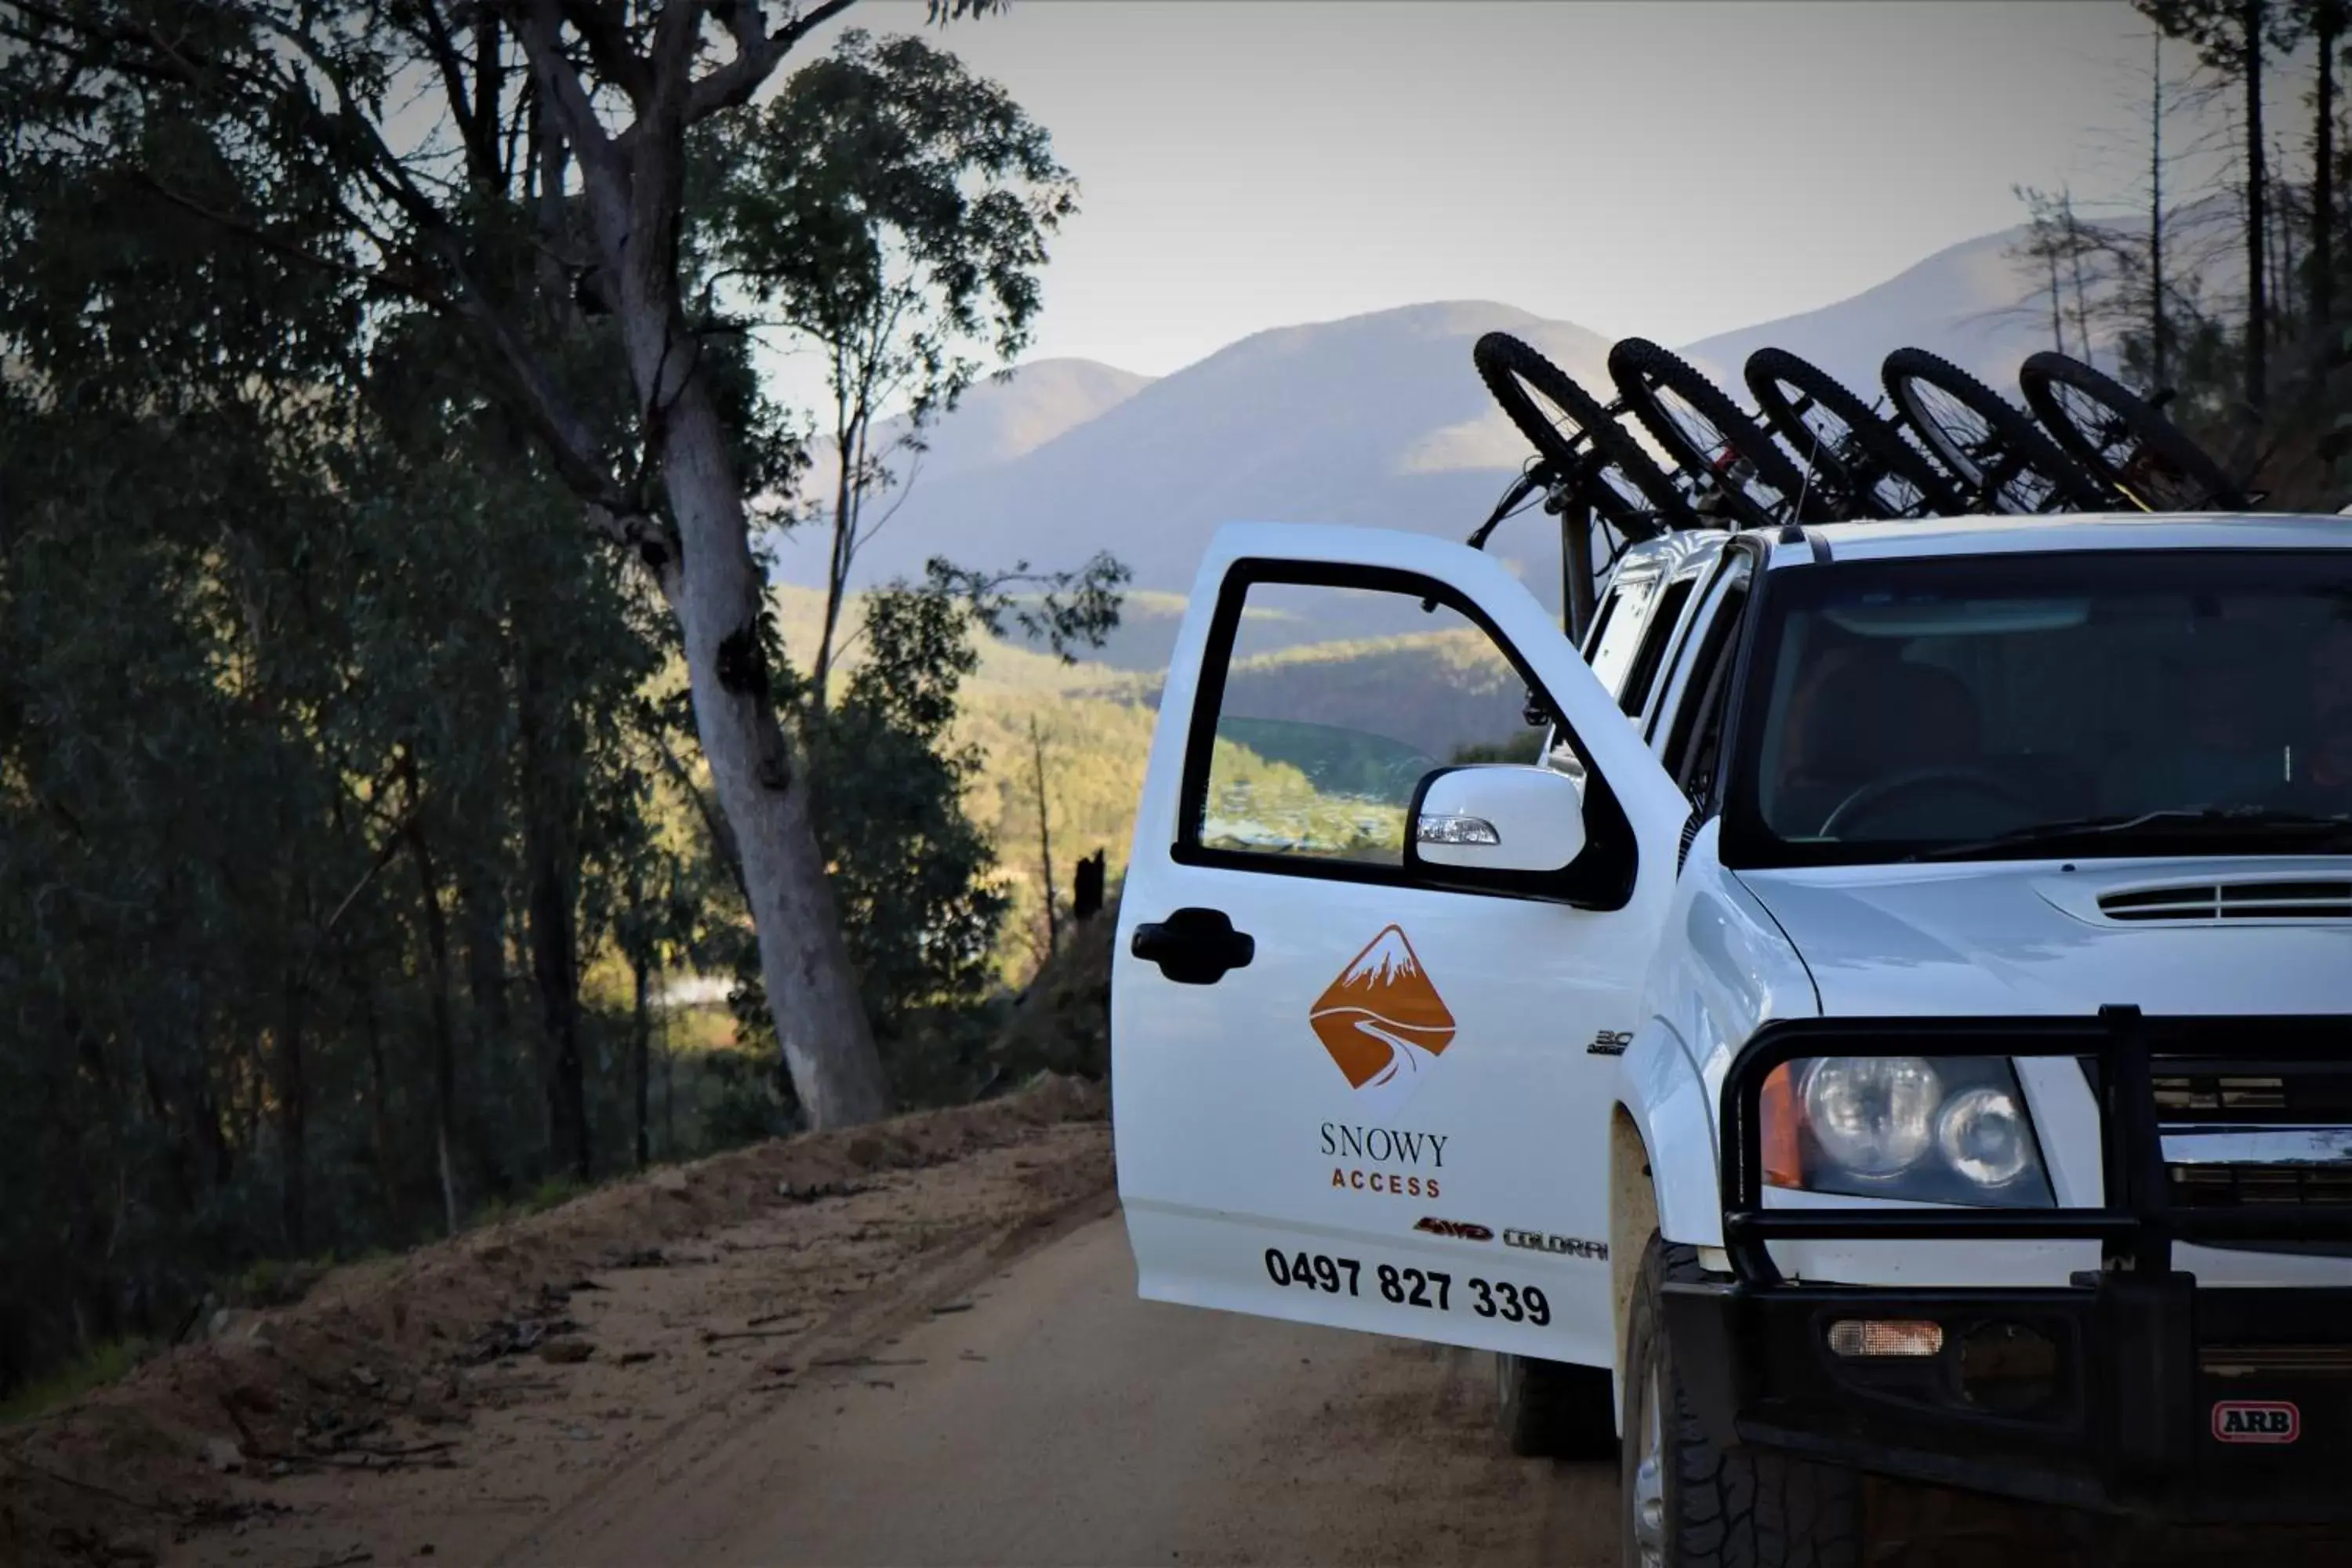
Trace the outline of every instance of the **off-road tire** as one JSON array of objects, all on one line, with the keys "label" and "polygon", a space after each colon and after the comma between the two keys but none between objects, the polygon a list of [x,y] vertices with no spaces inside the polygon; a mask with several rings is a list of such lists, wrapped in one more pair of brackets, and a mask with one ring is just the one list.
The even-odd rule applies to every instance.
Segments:
[{"label": "off-road tire", "polygon": [[1609,1371],[1497,1352],[1496,1356],[1497,1415],[1510,1452],[1522,1458],[1591,1460],[1613,1458],[1617,1451],[1612,1375]]},{"label": "off-road tire", "polygon": [[[1927,350],[1906,346],[1890,353],[1882,364],[1882,381],[1890,401],[1907,426],[1954,478],[1973,506],[2010,513],[2112,510],[2114,503],[2106,489],[2053,441],[2028,415],[1966,371]],[[1937,419],[1921,389],[1940,392],[1986,426],[1987,437],[1973,452],[1964,446],[1960,435]],[[2030,498],[2019,482],[2038,479],[2048,489],[2038,498]]]},{"label": "off-road tire", "polygon": [[[1643,338],[1628,338],[1614,344],[1608,354],[1609,370],[1629,408],[1688,475],[1715,482],[1727,509],[1745,525],[1766,526],[1787,521],[1832,521],[1816,488],[1808,486],[1803,472],[1769,435],[1698,370],[1665,348]],[[1744,488],[1723,483],[1710,471],[1709,454],[1696,443],[1661,399],[1661,391],[1672,391],[1707,422],[1737,456],[1748,463],[1757,483],[1776,497],[1778,507],[1762,504]]]},{"label": "off-road tire", "polygon": [[1666,474],[1598,400],[1533,346],[1507,333],[1490,331],[1474,343],[1473,361],[1484,385],[1548,466],[1559,475],[1572,474],[1587,464],[1588,454],[1578,451],[1529,395],[1531,389],[1566,414],[1591,440],[1591,452],[1625,480],[1640,499],[1638,502],[1601,480],[1584,486],[1583,500],[1626,541],[1638,541],[1702,525]]},{"label": "off-road tire", "polygon": [[[1937,515],[1960,515],[1967,510],[1951,479],[1892,422],[1826,372],[1788,351],[1766,346],[1749,355],[1742,374],[1761,416],[1802,461],[1814,456],[1841,493],[1845,510],[1854,518],[1918,516],[1918,510],[1902,509],[1880,490],[1887,479],[1898,480],[1918,493],[1917,508]],[[1849,466],[1847,457],[1829,448],[1804,418],[1807,402],[1823,411],[1845,428],[1863,471]]]},{"label": "off-road tire", "polygon": [[1863,1489],[1859,1473],[1757,1448],[1720,1449],[1705,1434],[1690,1407],[1662,1323],[1661,1291],[1666,1280],[1701,1278],[1694,1248],[1664,1243],[1654,1233],[1649,1240],[1626,1324],[1624,1432],[1621,1453],[1620,1517],[1623,1563],[1630,1568],[1644,1568],[1634,1510],[1654,1370],[1661,1398],[1660,1446],[1663,1515],[1660,1568],[1857,1568],[1863,1560]]},{"label": "off-road tire", "polygon": [[[2125,500],[2147,510],[2244,510],[2249,503],[2243,490],[2203,448],[2157,408],[2093,366],[2052,350],[2031,354],[2019,370],[2021,391],[2036,418],[2066,452]],[[2106,429],[2086,429],[2060,392],[2065,387],[2104,407],[2112,425]],[[2118,461],[2118,437],[2136,445],[2140,458],[2153,460],[2155,474],[2135,473],[2137,464]]]}]

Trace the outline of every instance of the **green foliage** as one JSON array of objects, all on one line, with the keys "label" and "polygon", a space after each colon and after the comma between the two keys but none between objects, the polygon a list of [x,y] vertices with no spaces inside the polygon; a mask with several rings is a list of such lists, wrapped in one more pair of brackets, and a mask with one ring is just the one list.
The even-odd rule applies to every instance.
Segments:
[{"label": "green foliage", "polygon": [[104,1341],[72,1357],[46,1374],[26,1384],[0,1400],[0,1426],[36,1419],[96,1389],[121,1380],[153,1352],[154,1343],[143,1338]]},{"label": "green foliage", "polygon": [[1060,686],[1055,678],[1066,673],[1111,679],[1113,673],[1085,665],[1069,671],[1056,664],[1004,670],[997,681],[979,684],[959,717],[956,733],[978,752],[982,764],[968,784],[965,808],[997,847],[1009,908],[994,963],[1006,982],[1023,982],[1045,954],[1039,811],[1032,763],[1032,720],[1045,757],[1045,827],[1051,831],[1062,896],[1067,896],[1071,866],[1083,856],[1103,849],[1113,882],[1124,869],[1155,716],[1130,695],[1126,700]]},{"label": "green foliage", "polygon": [[[408,1241],[520,1193],[580,1158],[608,1168],[623,1160],[622,1022],[580,1005],[577,957],[626,925],[665,936],[683,922],[631,888],[692,880],[664,844],[631,700],[663,660],[666,626],[616,557],[583,548],[579,508],[520,434],[484,409],[446,323],[387,301],[331,264],[357,243],[345,218],[284,154],[184,103],[109,100],[73,139],[55,133],[53,84],[21,53],[0,74],[11,198],[0,247],[0,480],[11,547],[0,556],[0,1391],[107,1340],[170,1333],[207,1289],[270,1295],[292,1275],[277,1260]],[[237,246],[151,186],[201,190],[217,213],[268,218],[274,245]],[[582,1110],[575,1152],[550,1135],[568,1051]]]},{"label": "green foliage", "polygon": [[1414,759],[1412,767],[1396,770],[1370,761],[1345,732],[1302,737],[1268,729],[1255,730],[1304,762],[1275,761],[1221,734],[1213,750],[1201,838],[1209,847],[1280,850],[1364,859],[1401,858],[1406,799],[1425,759]]},{"label": "green foliage", "polygon": [[[889,466],[899,453],[920,453],[928,427],[955,405],[985,368],[984,354],[1009,363],[1025,345],[1038,307],[1046,239],[1076,209],[1076,181],[1053,157],[1049,134],[999,87],[916,37],[879,39],[852,28],[828,57],[796,74],[759,113],[723,122],[706,136],[701,165],[716,169],[708,220],[713,263],[824,359],[833,405],[827,427],[835,455],[826,602],[812,658],[814,705],[828,701],[841,606],[856,558],[878,522],[866,523],[867,502],[897,480]],[[881,420],[894,412],[898,423],[877,441]]]},{"label": "green foliage", "polygon": [[986,989],[988,963],[1003,903],[988,883],[994,866],[992,847],[962,811],[961,797],[978,759],[949,739],[961,686],[976,665],[968,615],[957,602],[934,591],[899,588],[867,596],[863,625],[865,651],[840,702],[813,721],[811,753],[820,790],[821,839],[835,863],[835,886],[869,1005],[882,1021],[912,1010],[975,1001]]},{"label": "green foliage", "polygon": [[560,1206],[589,1190],[589,1185],[563,1173],[555,1173],[541,1179],[523,1200],[522,1208],[526,1214],[541,1214]]},{"label": "green foliage", "polygon": [[[924,43],[857,38],[755,112],[750,79],[692,108],[698,160],[681,172],[660,125],[630,138],[644,240],[677,261],[654,316],[683,319],[691,354],[635,363],[621,321],[646,313],[611,274],[614,218],[577,195],[594,145],[563,147],[562,56],[525,62],[514,8],[79,0],[13,16],[0,72],[0,1394],[97,1344],[174,1332],[205,1295],[293,1291],[314,1264],[542,1205],[635,1161],[791,1125],[789,1091],[772,1049],[667,1051],[652,988],[677,969],[726,969],[752,950],[728,835],[695,755],[673,616],[652,590],[680,582],[664,446],[716,420],[743,489],[796,490],[807,422],[767,399],[720,268],[750,260],[834,331],[872,326],[889,289],[921,294],[892,350],[941,406],[1034,317],[1044,236],[1072,210],[1072,187],[1018,106]],[[952,1093],[990,1025],[1000,890],[986,833],[962,811],[979,763],[954,729],[975,627],[1004,614],[1013,586],[1045,588],[1041,633],[1075,644],[1116,619],[1115,567],[945,578],[870,605],[864,661],[802,738],[871,1012],[917,1094]],[[756,8],[737,7],[661,68],[722,71]],[[586,54],[589,92],[642,42],[629,26]],[[777,626],[760,626],[779,700],[796,705]],[[727,540],[737,497],[700,497],[706,539]],[[455,17],[475,69],[440,71]],[[730,141],[726,122],[766,116],[776,136]],[[587,522],[633,540],[627,557],[592,544]],[[779,182],[720,192],[750,163]]]},{"label": "green foliage", "polygon": [[950,407],[983,367],[964,345],[979,345],[1007,361],[1024,347],[1041,299],[1037,272],[1045,260],[1045,238],[1076,210],[1076,182],[1052,156],[1050,138],[1000,86],[970,73],[955,57],[913,36],[883,39],[855,28],[843,34],[830,55],[794,74],[757,115],[727,124],[717,156],[727,167],[712,213],[717,255],[793,329],[843,354],[872,358],[863,392],[876,404],[907,401],[919,425],[935,408]]},{"label": "green foliage", "polygon": [[[712,1149],[724,1149],[787,1134],[795,1129],[794,1102],[781,1057],[770,1042],[755,1040],[755,1049],[745,1051],[726,1050],[710,1053],[701,1063],[714,1088],[714,1096],[702,1120],[704,1134]],[[747,986],[757,988],[756,973],[746,980]],[[773,1026],[762,1019],[772,1035]]]},{"label": "green foliage", "polygon": [[[974,809],[986,754],[961,722],[965,686],[981,666],[975,637],[986,620],[988,587],[940,572],[921,586],[900,585],[860,597],[852,663],[835,701],[824,710],[800,702],[821,840],[828,858],[845,933],[896,1092],[903,1104],[938,1103],[969,1096],[982,1079],[991,1019],[982,1005],[998,980],[1000,928],[1012,900],[997,872],[997,826]],[[756,1136],[793,1122],[790,1086],[748,1067],[713,1064],[728,1086],[719,1114],[729,1136]],[[739,950],[734,1003],[740,1038],[764,1046],[774,1030],[750,953]],[[1116,598],[1104,596],[1094,614],[1115,620]]]},{"label": "green foliage", "polygon": [[1496,763],[1532,764],[1542,759],[1546,731],[1532,727],[1504,742],[1464,745],[1455,749],[1448,761],[1455,765]]}]

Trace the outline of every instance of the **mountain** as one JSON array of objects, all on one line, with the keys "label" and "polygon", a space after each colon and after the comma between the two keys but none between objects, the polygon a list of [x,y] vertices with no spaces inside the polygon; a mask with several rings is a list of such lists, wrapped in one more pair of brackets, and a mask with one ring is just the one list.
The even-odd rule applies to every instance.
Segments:
[{"label": "mountain", "polygon": [[1918,346],[1937,353],[2000,389],[2013,392],[2016,367],[2027,354],[2051,345],[2046,307],[2027,297],[2032,283],[2007,251],[2026,235],[2021,226],[1950,246],[1869,290],[1827,306],[1690,343],[1679,351],[1746,405],[1749,402],[1740,374],[1746,360],[1756,348],[1775,345],[1814,362],[1870,401],[1880,396],[1879,363],[1895,347]]},{"label": "mountain", "polygon": [[[1259,332],[1154,381],[1083,361],[1040,361],[975,390],[940,426],[912,488],[877,504],[899,508],[861,558],[855,581],[861,586],[918,573],[933,554],[971,566],[1065,569],[1108,549],[1132,570],[1129,619],[1100,662],[1145,670],[1163,664],[1208,536],[1229,520],[1341,521],[1462,538],[1482,520],[1529,454],[1475,375],[1469,349],[1480,333],[1499,328],[1529,339],[1592,392],[1609,395],[1605,337],[1492,300],[1419,305]],[[1884,355],[1906,343],[1932,349],[2014,396],[2016,363],[2049,341],[2048,313],[2029,269],[2008,253],[2026,234],[2022,226],[1948,247],[1881,284],[1832,305],[1687,344],[1682,350],[1746,405],[1740,369],[1754,348],[1772,342],[1816,361],[1873,400]],[[1557,603],[1558,542],[1546,519],[1535,514],[1503,527],[1491,548],[1549,603]],[[802,584],[819,581],[824,542],[813,528],[780,550],[780,575]],[[1392,628],[1294,626],[1282,634],[1290,642],[1382,634]],[[2174,216],[2176,232],[2211,226],[2194,209]],[[2224,256],[2194,268],[2228,285]]]},{"label": "mountain", "polygon": [[[1828,306],[1698,341],[1679,351],[1746,404],[1749,401],[1740,374],[1747,357],[1759,346],[1779,346],[1817,363],[1869,400],[1881,395],[1880,364],[1890,351],[1900,346],[1926,347],[2018,401],[2016,370],[2027,354],[2053,346],[2047,284],[2030,264],[2009,254],[2030,232],[2021,225],[1950,246],[1870,289]],[[2191,290],[2210,300],[2226,298],[2241,288],[2245,272],[2236,237],[2237,214],[2228,196],[2208,196],[2172,212],[2167,217],[2168,263],[2175,278],[2193,279]],[[2091,346],[2103,369],[2115,370],[2110,353],[2118,336],[2114,323],[2094,320],[2090,324]],[[2096,226],[2126,241],[2145,238],[2146,220],[2101,218]]]},{"label": "mountain", "polygon": [[[1496,302],[1443,302],[1260,332],[1155,382],[1009,460],[949,471],[931,462],[858,565],[861,584],[917,573],[933,553],[972,565],[1069,566],[1107,547],[1132,568],[1139,589],[1186,591],[1209,535],[1231,520],[1349,521],[1462,538],[1481,521],[1528,453],[1472,369],[1470,347],[1481,332],[1500,327],[1530,339],[1580,380],[1602,380],[1607,339]],[[779,551],[781,573],[791,581],[815,582],[824,547],[812,530]],[[1542,562],[1540,527],[1522,524],[1496,542]],[[958,439],[961,411],[942,424],[940,445]]]},{"label": "mountain", "polygon": [[[1118,405],[1154,379],[1080,357],[1031,361],[979,383],[965,393],[953,411],[934,423],[919,459],[920,483],[1015,459]],[[829,447],[818,452],[803,488],[803,495],[828,506],[836,483],[837,465]],[[875,446],[884,448],[904,436],[904,417],[885,422],[876,429]],[[889,465],[902,476],[916,459],[901,454]]]}]

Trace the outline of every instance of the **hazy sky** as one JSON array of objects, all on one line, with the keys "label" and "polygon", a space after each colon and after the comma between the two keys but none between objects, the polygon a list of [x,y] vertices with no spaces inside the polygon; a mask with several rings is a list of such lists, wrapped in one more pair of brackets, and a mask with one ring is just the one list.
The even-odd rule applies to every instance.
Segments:
[{"label": "hazy sky", "polygon": [[[1055,245],[1033,356],[1078,355],[1164,374],[1256,330],[1438,299],[1494,299],[1613,335],[1639,333],[1674,343],[1831,302],[1877,282],[1944,246],[2021,220],[2012,184],[2072,184],[2079,195],[2122,197],[2138,176],[2150,35],[2124,0],[1832,0],[1832,4],[1423,0],[1017,0],[1009,15],[949,27],[941,41],[1006,87],[1045,125],[1082,184],[1082,210]],[[920,0],[866,0],[845,19],[879,33],[920,27]]]}]

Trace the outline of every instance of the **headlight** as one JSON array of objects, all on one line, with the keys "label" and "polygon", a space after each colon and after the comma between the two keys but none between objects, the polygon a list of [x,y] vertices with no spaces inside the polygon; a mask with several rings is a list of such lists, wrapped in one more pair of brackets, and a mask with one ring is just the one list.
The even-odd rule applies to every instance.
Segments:
[{"label": "headlight", "polygon": [[1776,1069],[1766,1084],[1763,1105],[1767,1177],[1773,1184],[1826,1193],[1976,1205],[2048,1206],[2053,1201],[2027,1107],[2008,1058],[1817,1058]]},{"label": "headlight", "polygon": [[1937,1118],[1937,1145],[1954,1172],[1981,1186],[2002,1186],[2017,1179],[2035,1159],[2034,1144],[2027,1115],[2015,1095],[2004,1089],[1980,1086],[1953,1097],[1944,1104]]},{"label": "headlight", "polygon": [[1927,1060],[1904,1058],[1819,1058],[1809,1066],[1802,1097],[1808,1126],[1828,1159],[1859,1175],[1876,1178],[1893,1176],[1916,1163],[1935,1140],[1937,1109],[1941,1099],[1941,1081]]}]

